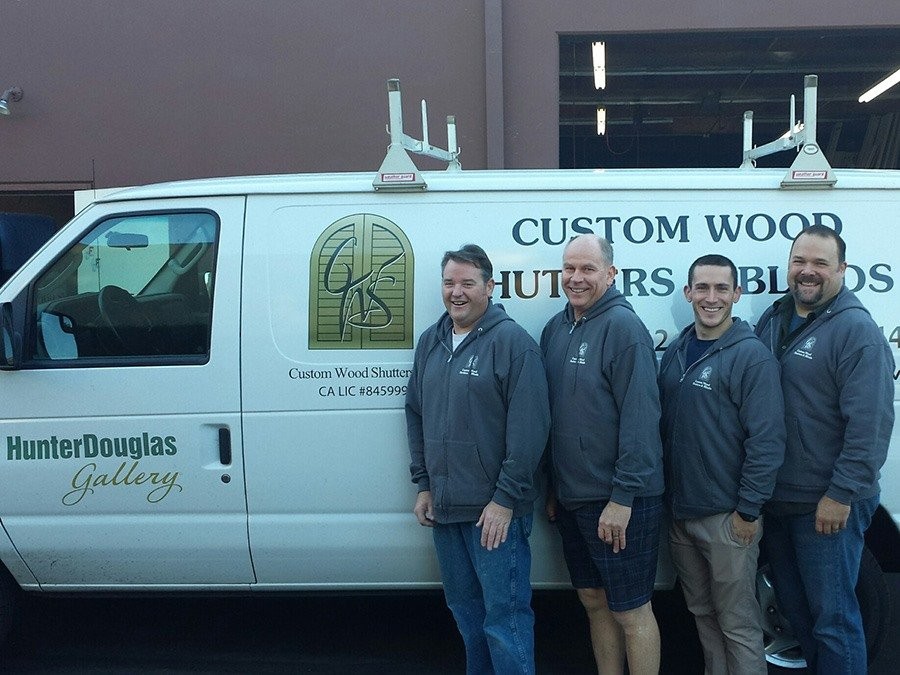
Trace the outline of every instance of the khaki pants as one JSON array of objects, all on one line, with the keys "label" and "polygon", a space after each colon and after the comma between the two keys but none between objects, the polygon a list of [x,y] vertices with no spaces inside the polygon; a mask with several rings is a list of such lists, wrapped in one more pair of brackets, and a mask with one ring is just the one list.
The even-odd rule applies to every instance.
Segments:
[{"label": "khaki pants", "polygon": [[758,529],[754,540],[748,547],[735,541],[732,534],[731,512],[702,518],[673,521],[670,527],[670,539],[673,562],[679,576],[687,606],[694,616],[704,656],[706,675],[735,675],[742,674],[765,675],[767,671],[764,654],[763,639],[759,621],[759,607],[755,594],[755,579],[762,525]]}]

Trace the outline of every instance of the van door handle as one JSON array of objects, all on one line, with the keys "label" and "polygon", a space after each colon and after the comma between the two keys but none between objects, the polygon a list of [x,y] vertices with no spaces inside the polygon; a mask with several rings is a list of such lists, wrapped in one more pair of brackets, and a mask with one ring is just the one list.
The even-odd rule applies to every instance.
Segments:
[{"label": "van door handle", "polygon": [[232,459],[231,436],[229,428],[219,428],[218,432],[219,438],[219,446],[220,462],[224,465],[229,465],[232,463]]}]

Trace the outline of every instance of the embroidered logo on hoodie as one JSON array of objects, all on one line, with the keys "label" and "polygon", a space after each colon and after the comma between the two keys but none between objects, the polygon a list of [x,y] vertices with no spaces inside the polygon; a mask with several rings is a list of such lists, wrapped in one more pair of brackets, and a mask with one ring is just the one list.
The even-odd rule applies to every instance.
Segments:
[{"label": "embroidered logo on hoodie", "polygon": [[707,365],[702,371],[699,377],[692,382],[692,385],[708,390],[712,389],[709,383],[710,378],[712,373],[712,366]]},{"label": "embroidered logo on hoodie", "polygon": [[471,376],[478,377],[479,375],[477,368],[478,362],[478,355],[472,355],[469,359],[467,365],[459,371],[459,374]]},{"label": "embroidered logo on hoodie", "polygon": [[585,354],[588,348],[588,343],[584,342],[580,344],[577,356],[572,356],[569,362],[573,364],[583,365],[586,364]]},{"label": "embroidered logo on hoodie", "polygon": [[803,345],[803,346],[795,350],[793,354],[811,360],[813,359],[813,355],[812,351],[814,346],[816,342],[816,337],[809,337]]}]

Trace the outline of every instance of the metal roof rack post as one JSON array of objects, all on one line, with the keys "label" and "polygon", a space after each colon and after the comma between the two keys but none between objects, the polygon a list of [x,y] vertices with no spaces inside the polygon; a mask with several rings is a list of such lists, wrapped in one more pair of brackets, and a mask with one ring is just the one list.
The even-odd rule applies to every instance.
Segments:
[{"label": "metal roof rack post", "polygon": [[421,102],[423,137],[423,141],[418,141],[403,133],[401,92],[399,79],[389,79],[388,84],[389,114],[389,125],[387,129],[391,139],[386,156],[373,183],[375,190],[408,190],[425,189],[427,185],[407,152],[412,152],[448,162],[448,170],[457,170],[461,168],[458,158],[460,150],[456,145],[456,122],[454,116],[447,116],[448,146],[451,150],[444,150],[431,145],[428,139],[428,131],[426,105],[425,100]]},{"label": "metal roof rack post", "polygon": [[795,119],[795,99],[792,94],[790,104],[789,131],[781,138],[759,147],[752,147],[752,126],[753,114],[751,110],[744,113],[743,144],[743,155],[742,168],[752,168],[759,157],[794,148],[799,148],[798,155],[780,184],[785,188],[816,188],[833,186],[836,182],[833,170],[821,151],[816,141],[817,123],[816,115],[817,103],[817,75],[807,75],[804,79],[804,103],[803,124],[797,125]]}]

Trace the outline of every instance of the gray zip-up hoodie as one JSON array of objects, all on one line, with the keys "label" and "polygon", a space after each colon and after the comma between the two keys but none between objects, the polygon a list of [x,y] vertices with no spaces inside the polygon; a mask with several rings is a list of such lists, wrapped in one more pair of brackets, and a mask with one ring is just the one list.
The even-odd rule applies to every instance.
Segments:
[{"label": "gray zip-up hoodie", "polygon": [[419,491],[431,490],[436,522],[447,523],[477,521],[484,507],[491,501],[513,510],[513,518],[531,513],[537,494],[535,477],[546,443],[550,424],[548,397],[540,351],[532,337],[508,316],[501,306],[489,303],[486,313],[454,352],[452,348],[452,321],[447,313],[423,333],[418,342],[406,399],[406,420],[411,457],[410,474]]},{"label": "gray zip-up hoodie", "polygon": [[659,434],[660,412],[655,354],[649,333],[622,294],[611,286],[596,303],[576,322],[570,305],[549,320],[542,333],[541,341],[550,392],[552,420],[550,454],[557,497],[564,507],[571,509],[586,503],[607,500],[630,507],[636,496],[656,496],[663,493],[662,449]]},{"label": "gray zip-up hoodie", "polygon": [[662,408],[662,432],[668,501],[674,519],[697,518],[734,511],[756,516],[773,491],[777,472],[783,461],[785,441],[784,408],[778,363],[745,322],[735,317],[733,323],[694,365],[686,366],[686,351],[689,340],[695,333],[694,324],[689,325],[667,349],[662,359],[659,378]]},{"label": "gray zip-up hoodie", "polygon": [[793,297],[788,295],[775,302],[761,317],[755,332],[780,360],[786,413],[787,441],[785,460],[778,475],[772,500],[815,504],[824,495],[846,505],[879,493],[879,471],[885,461],[894,420],[892,371],[894,360],[885,337],[856,296],[844,287],[830,304],[782,348],[782,325],[789,325],[794,309]]}]

